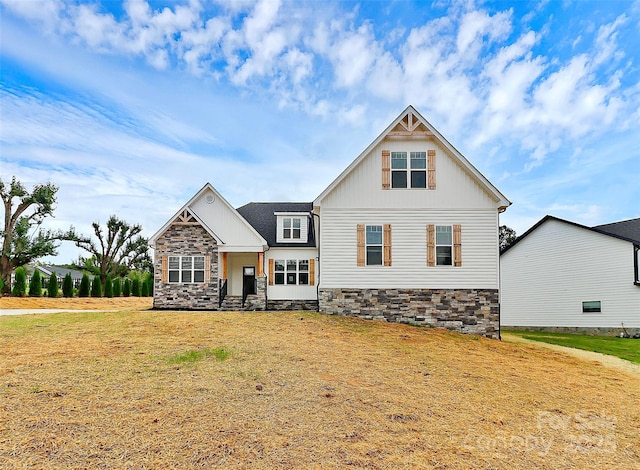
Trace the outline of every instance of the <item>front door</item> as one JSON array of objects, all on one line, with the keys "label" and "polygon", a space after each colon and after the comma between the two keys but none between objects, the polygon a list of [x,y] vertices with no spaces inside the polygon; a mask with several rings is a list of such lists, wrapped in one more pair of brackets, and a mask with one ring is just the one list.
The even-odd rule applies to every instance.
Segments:
[{"label": "front door", "polygon": [[255,266],[244,266],[243,269],[243,298],[245,298],[249,295],[256,294],[256,285]]}]

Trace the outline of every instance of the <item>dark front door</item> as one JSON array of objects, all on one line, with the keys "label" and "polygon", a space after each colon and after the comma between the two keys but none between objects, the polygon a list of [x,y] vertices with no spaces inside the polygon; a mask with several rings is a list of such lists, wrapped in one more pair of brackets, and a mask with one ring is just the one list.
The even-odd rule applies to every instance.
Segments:
[{"label": "dark front door", "polygon": [[251,266],[244,266],[243,269],[243,298],[246,298],[247,295],[256,294],[256,284],[255,267]]}]

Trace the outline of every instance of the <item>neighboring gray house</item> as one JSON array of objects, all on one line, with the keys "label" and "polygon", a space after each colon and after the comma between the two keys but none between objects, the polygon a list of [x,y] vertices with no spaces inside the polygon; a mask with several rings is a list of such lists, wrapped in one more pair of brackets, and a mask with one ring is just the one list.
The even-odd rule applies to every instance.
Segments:
[{"label": "neighboring gray house", "polygon": [[501,270],[501,325],[506,328],[514,327],[528,329],[589,332],[594,333],[620,333],[623,327],[630,333],[640,331],[640,218],[591,227],[589,227],[547,215],[502,252],[500,260]]},{"label": "neighboring gray house", "polygon": [[235,210],[212,185],[206,184],[150,238],[155,250],[154,308],[217,310],[222,309],[293,309],[316,308],[325,313],[444,327],[462,332],[497,337],[499,324],[499,262],[498,239],[499,216],[511,203],[413,107],[407,107],[312,203],[250,203]]}]

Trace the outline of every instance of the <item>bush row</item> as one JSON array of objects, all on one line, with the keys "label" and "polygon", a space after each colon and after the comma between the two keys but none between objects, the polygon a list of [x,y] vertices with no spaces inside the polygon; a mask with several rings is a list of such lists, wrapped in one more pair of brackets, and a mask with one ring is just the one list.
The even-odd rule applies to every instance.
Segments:
[{"label": "bush row", "polygon": [[[103,285],[99,276],[95,276],[92,281],[85,272],[77,289],[74,288],[72,276],[68,273],[64,278],[62,284],[62,297],[106,297],[111,298],[125,296],[147,297],[153,295],[153,277],[145,274],[142,279],[138,277],[131,278],[117,278],[113,279],[108,275]],[[40,297],[44,295],[55,298],[60,296],[57,276],[54,272],[49,278],[44,289],[45,283],[41,276],[39,271],[35,270],[27,286],[26,270],[22,267],[18,267],[15,272],[15,279],[11,295],[22,297],[27,295],[31,297]]]}]

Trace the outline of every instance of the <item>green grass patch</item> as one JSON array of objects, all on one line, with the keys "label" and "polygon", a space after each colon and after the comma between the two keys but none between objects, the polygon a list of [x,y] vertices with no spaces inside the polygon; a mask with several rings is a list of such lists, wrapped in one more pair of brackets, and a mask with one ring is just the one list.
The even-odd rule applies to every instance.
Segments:
[{"label": "green grass patch", "polygon": [[631,338],[621,338],[614,336],[596,336],[576,334],[541,332],[529,332],[502,330],[506,333],[516,335],[526,339],[537,341],[589,351],[615,356],[632,362],[640,364],[640,340]]},{"label": "green grass patch", "polygon": [[198,362],[207,358],[212,357],[217,361],[223,361],[227,359],[229,355],[229,350],[225,347],[220,347],[213,349],[203,349],[191,350],[173,355],[174,356],[169,357],[167,362],[170,364],[177,364]]}]

